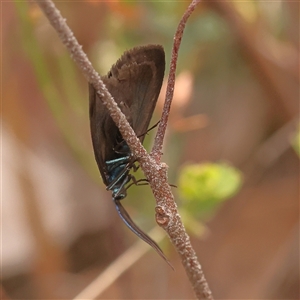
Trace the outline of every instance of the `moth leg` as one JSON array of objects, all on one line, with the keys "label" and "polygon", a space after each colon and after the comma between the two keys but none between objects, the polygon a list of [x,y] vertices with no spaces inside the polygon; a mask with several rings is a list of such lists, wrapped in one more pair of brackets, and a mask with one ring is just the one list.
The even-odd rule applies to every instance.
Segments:
[{"label": "moth leg", "polygon": [[131,167],[132,167],[133,171],[135,172],[139,169],[140,165],[136,165],[134,162]]},{"label": "moth leg", "polygon": [[115,189],[111,188],[109,189],[112,190],[113,198],[116,200],[125,198],[127,193],[126,194],[127,188],[124,186],[131,180],[131,176],[129,175],[127,176],[125,176],[125,177],[118,187],[114,188]]},{"label": "moth leg", "polygon": [[[123,169],[110,183],[111,184],[107,185],[106,190],[112,190],[116,184],[117,185],[121,180],[122,182],[122,178],[125,178],[125,180],[128,176],[125,174],[129,172],[129,169],[127,165],[124,166],[124,168],[122,164],[121,166],[117,166],[119,167],[123,167]],[[124,186],[124,183],[123,183],[120,185]],[[129,180],[128,178],[128,180],[127,183]]]},{"label": "moth leg", "polygon": [[[115,178],[111,181],[109,185],[108,184],[106,190],[112,190],[115,185],[120,181],[121,181],[124,176],[127,177],[130,170],[134,165],[134,160],[133,156],[129,156],[120,158],[112,160],[105,162],[108,167],[108,171],[112,174],[116,171],[120,170]],[[126,172],[128,174],[125,176]],[[127,182],[130,180],[129,178]]]},{"label": "moth leg", "polygon": [[[136,178],[132,175],[128,175],[131,177],[132,183],[130,183],[130,184],[127,188],[126,186],[126,191],[130,186],[134,185],[139,186],[144,185],[148,185],[149,183],[150,182],[146,179],[145,178],[143,179],[136,180]],[[146,183],[141,183],[141,182],[145,182]]]},{"label": "moth leg", "polygon": [[[132,178],[133,184],[138,185],[148,185],[149,183],[149,182],[146,178],[142,179],[136,180],[134,176],[132,176]],[[140,183],[143,182],[145,183]]]},{"label": "moth leg", "polygon": [[[148,185],[149,183],[147,179],[142,179],[136,180],[134,176],[132,175],[130,175],[133,182],[126,188],[126,190],[131,186],[134,184],[135,185]],[[139,169],[140,165],[133,164],[132,166],[131,166],[134,172],[135,172]],[[172,187],[177,188],[177,186],[173,184],[168,184]],[[148,183],[138,184],[142,181],[144,181]],[[157,127],[157,124],[156,125]]]},{"label": "moth leg", "polygon": [[[131,181],[132,179],[132,181],[127,187],[126,185],[125,191],[126,191],[133,185],[140,186],[144,185],[148,185],[149,183],[147,179],[142,179],[136,180],[134,176],[130,174],[129,175]],[[145,182],[146,183],[141,183],[141,182]]]}]

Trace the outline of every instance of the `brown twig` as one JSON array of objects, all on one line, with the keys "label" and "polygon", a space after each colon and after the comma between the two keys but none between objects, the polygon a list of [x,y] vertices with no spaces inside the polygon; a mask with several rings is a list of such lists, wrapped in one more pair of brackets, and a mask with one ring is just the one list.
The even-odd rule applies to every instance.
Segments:
[{"label": "brown twig", "polygon": [[[110,112],[110,114],[130,148],[134,156],[138,159],[153,192],[157,203],[156,212],[156,217],[157,223],[165,229],[181,258],[184,267],[198,299],[213,299],[211,292],[206,281],[202,270],[179,215],[177,209],[167,178],[167,169],[166,165],[149,156],[141,144],[124,116],[102,82],[100,76],[93,68],[85,53],[82,50],[76,39],[52,1],[48,0],[40,1],[36,0],[37,4],[40,6],[52,25],[58,33],[62,41],[70,52],[73,59],[89,82],[92,83],[97,92],[105,99],[104,104]],[[163,119],[163,123],[160,127],[157,140],[157,150],[153,153],[160,153],[163,138],[170,108],[171,101],[174,87],[176,63],[182,33],[186,22],[199,0],[194,0],[188,9],[179,25],[175,38],[171,71],[172,75],[169,79],[169,90],[167,93],[168,102],[165,106]]]},{"label": "brown twig", "polygon": [[197,5],[202,0],[193,0],[185,12],[183,16],[178,25],[174,38],[170,68],[166,93],[166,96],[163,110],[156,136],[155,137],[154,145],[151,152],[151,156],[158,162],[160,161],[162,153],[162,147],[166,130],[169,114],[174,92],[176,70],[178,55],[178,53],[186,23],[188,19],[194,10]]},{"label": "brown twig", "polygon": [[143,156],[148,156],[148,154],[141,144],[135,133],[129,124],[126,118],[104,85],[99,75],[95,70],[86,55],[82,50],[82,46],[78,42],[73,33],[66,23],[65,19],[61,15],[59,11],[51,0],[44,0],[42,1],[36,0],[36,2],[40,7],[48,19],[51,24],[57,32],[61,40],[70,52],[72,58],[79,68],[87,80],[89,82],[93,85],[98,94],[102,96],[105,100],[105,105],[110,112],[111,117],[117,125],[124,138],[130,147],[133,153],[136,157]]}]

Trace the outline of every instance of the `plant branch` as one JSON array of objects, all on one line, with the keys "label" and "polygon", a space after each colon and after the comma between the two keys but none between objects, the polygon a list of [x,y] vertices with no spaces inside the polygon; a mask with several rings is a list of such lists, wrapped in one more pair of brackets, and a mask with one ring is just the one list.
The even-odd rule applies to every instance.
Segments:
[{"label": "plant branch", "polygon": [[104,105],[106,106],[110,113],[110,115],[118,127],[122,135],[128,144],[133,153],[136,157],[143,156],[149,156],[137,137],[124,115],[103,83],[98,73],[94,69],[86,54],[83,52],[82,47],[78,42],[73,33],[66,23],[66,21],[62,16],[51,0],[34,0],[39,5],[51,24],[57,32],[62,42],[70,52],[72,58],[79,68],[87,80],[89,82],[93,85],[98,94],[105,99]]},{"label": "plant branch", "polygon": [[175,80],[177,62],[179,49],[181,42],[186,23],[188,19],[198,4],[202,0],[193,0],[191,4],[188,7],[180,21],[174,36],[174,41],[172,50],[172,54],[169,74],[166,92],[166,96],[163,110],[162,115],[155,138],[154,145],[151,152],[151,156],[158,162],[160,161],[162,153],[162,147],[166,130],[169,114],[174,92]]},{"label": "plant branch", "polygon": [[39,1],[35,1],[41,8],[58,34],[62,41],[70,52],[71,56],[86,78],[94,87],[98,94],[105,99],[104,104],[108,109],[113,120],[118,127],[124,139],[130,148],[133,154],[138,160],[145,175],[148,180],[156,200],[156,220],[159,225],[165,229],[181,258],[184,267],[198,299],[213,299],[211,292],[188,236],[183,225],[167,179],[167,167],[164,163],[160,163],[161,149],[162,142],[165,132],[171,101],[173,94],[175,78],[176,62],[178,55],[178,51],[184,27],[188,18],[194,9],[199,0],[194,0],[185,13],[179,25],[175,38],[172,62],[169,81],[169,85],[167,95],[168,102],[165,106],[163,117],[156,140],[157,145],[152,152],[159,158],[154,160],[146,151],[141,144],[121,111],[104,85],[99,75],[93,68],[85,53],[82,50],[76,39],[52,1],[48,0]]}]

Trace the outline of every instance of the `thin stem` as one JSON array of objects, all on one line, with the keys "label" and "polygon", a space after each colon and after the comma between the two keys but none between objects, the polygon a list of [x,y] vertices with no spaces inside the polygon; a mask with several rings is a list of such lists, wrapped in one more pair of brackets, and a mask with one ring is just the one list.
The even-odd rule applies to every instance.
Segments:
[{"label": "thin stem", "polygon": [[156,222],[165,229],[168,234],[180,257],[183,265],[196,295],[198,299],[206,299],[212,300],[213,297],[196,254],[193,248],[189,237],[185,229],[180,216],[169,184],[167,180],[167,166],[163,163],[159,164],[160,168],[153,174],[149,173],[150,178],[149,182],[157,202],[156,211]]},{"label": "thin stem", "polygon": [[104,104],[110,112],[110,115],[118,127],[122,135],[128,144],[133,153],[136,157],[143,156],[148,156],[148,154],[140,142],[135,133],[129,124],[126,118],[119,108],[118,106],[103,83],[99,75],[94,69],[86,54],[83,52],[82,47],[78,42],[73,33],[66,23],[65,19],[61,15],[59,11],[51,0],[42,0],[44,1],[35,0],[49,20],[51,24],[57,32],[61,40],[70,52],[72,58],[79,68],[87,80],[89,82],[93,85],[98,94],[105,99]]},{"label": "thin stem", "polygon": [[179,49],[181,42],[186,23],[188,19],[194,10],[197,5],[202,0],[193,0],[185,12],[183,16],[178,25],[174,38],[170,68],[167,87],[165,101],[163,110],[162,115],[155,138],[154,145],[151,152],[151,155],[158,163],[161,159],[162,151],[162,147],[165,134],[172,101],[174,92],[175,80],[177,62]]}]

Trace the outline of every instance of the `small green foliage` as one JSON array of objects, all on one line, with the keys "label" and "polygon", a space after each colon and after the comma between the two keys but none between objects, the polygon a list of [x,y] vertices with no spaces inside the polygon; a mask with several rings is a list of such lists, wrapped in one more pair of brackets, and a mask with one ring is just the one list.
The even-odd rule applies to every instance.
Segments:
[{"label": "small green foliage", "polygon": [[217,163],[206,163],[204,164],[196,164],[185,166],[182,170],[179,179],[178,189],[184,204],[184,209],[197,218],[211,215],[221,202],[233,196],[240,188],[242,180],[240,172],[232,167],[225,163],[215,164]]},{"label": "small green foliage", "polygon": [[292,145],[295,151],[300,158],[300,124],[297,131],[295,134],[292,139]]}]

